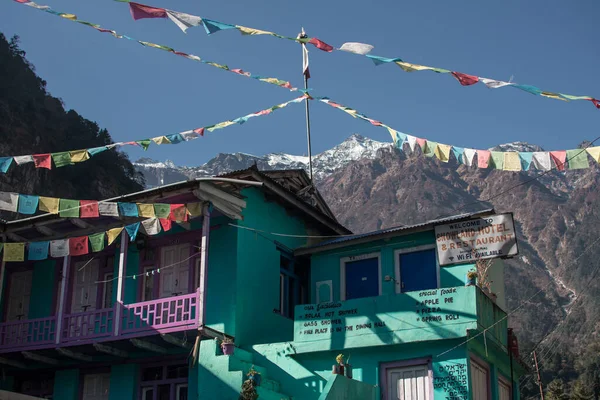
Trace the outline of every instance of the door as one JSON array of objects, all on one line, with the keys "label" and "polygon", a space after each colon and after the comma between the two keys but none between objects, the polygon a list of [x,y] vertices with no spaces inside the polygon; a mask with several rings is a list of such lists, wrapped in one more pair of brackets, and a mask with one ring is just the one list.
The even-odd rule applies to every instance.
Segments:
[{"label": "door", "polygon": [[399,253],[400,283],[400,292],[406,292],[417,291],[437,288],[437,265],[435,249],[429,249],[407,253]]},{"label": "door", "polygon": [[110,374],[87,374],[84,376],[83,391],[83,400],[109,400],[109,392]]},{"label": "door", "polygon": [[511,395],[511,385],[503,379],[499,379],[498,382],[498,386],[499,390],[498,399],[501,400],[511,400],[512,396]]},{"label": "door", "polygon": [[357,298],[372,297],[379,295],[379,257],[372,257],[354,261],[345,261],[345,300]]},{"label": "door", "polygon": [[14,272],[10,274],[10,286],[7,307],[6,321],[24,320],[28,318],[30,300],[33,271],[31,270],[26,271]]},{"label": "door", "polygon": [[170,297],[188,293],[189,289],[189,267],[190,247],[188,243],[183,245],[171,246],[162,248],[161,260],[160,283],[160,298]]},{"label": "door", "polygon": [[98,289],[97,284],[99,273],[99,261],[95,259],[94,260],[75,263],[74,269],[73,290],[71,306],[71,313],[75,313],[96,310],[97,295]]},{"label": "door", "polygon": [[433,400],[431,396],[431,385],[428,366],[425,365],[414,366],[388,369],[386,374],[387,378],[387,391],[386,400]]},{"label": "door", "polygon": [[471,359],[470,363],[471,367],[471,383],[472,387],[473,399],[484,400],[489,399],[489,377],[488,370],[482,365],[472,359]]}]

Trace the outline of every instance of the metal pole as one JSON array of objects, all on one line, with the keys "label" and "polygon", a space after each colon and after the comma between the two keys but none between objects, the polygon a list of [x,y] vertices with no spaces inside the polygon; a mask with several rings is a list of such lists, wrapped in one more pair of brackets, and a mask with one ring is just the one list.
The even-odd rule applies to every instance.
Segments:
[{"label": "metal pole", "polygon": [[535,364],[537,374],[538,382],[541,398],[541,400],[544,400],[543,388],[539,370],[536,353],[535,350],[533,353]]},{"label": "metal pole", "polygon": [[[306,114],[306,119],[307,141],[308,146],[309,168],[309,176],[312,183],[313,178],[312,159],[311,137],[310,126],[309,97],[305,98]],[[304,88],[306,91],[308,88],[308,80],[309,76],[308,69],[308,55],[306,52],[306,46],[304,43],[301,43],[303,56],[303,68]],[[303,28],[301,32],[298,36],[298,38],[308,38]],[[307,58],[306,65],[304,65],[304,61],[305,53]],[[305,66],[306,70],[304,70]]]}]

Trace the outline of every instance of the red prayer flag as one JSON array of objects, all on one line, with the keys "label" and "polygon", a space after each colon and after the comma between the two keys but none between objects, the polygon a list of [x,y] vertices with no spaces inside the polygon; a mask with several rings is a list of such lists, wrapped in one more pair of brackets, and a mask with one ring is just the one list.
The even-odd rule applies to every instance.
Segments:
[{"label": "red prayer flag", "polygon": [[35,154],[34,156],[33,154],[34,163],[36,168],[41,168],[52,169],[51,156],[50,154]]},{"label": "red prayer flag", "polygon": [[592,98],[591,100],[594,105],[599,109],[600,109],[600,101],[596,99]]},{"label": "red prayer flag", "polygon": [[472,85],[477,83],[479,81],[479,77],[471,75],[461,73],[457,72],[452,72],[452,75],[459,81],[461,85],[466,86]]},{"label": "red prayer flag", "polygon": [[372,125],[377,126],[381,126],[382,124],[382,123],[376,120],[370,119],[369,120],[369,121]]},{"label": "red prayer flag", "polygon": [[567,151],[564,150],[560,151],[552,151],[551,150],[550,155],[555,164],[556,164],[557,170],[562,171],[565,169],[566,156],[566,152]]},{"label": "red prayer flag", "polygon": [[489,160],[491,156],[491,152],[487,150],[477,150],[478,164],[478,168],[488,168],[489,166]]},{"label": "red prayer flag", "polygon": [[198,129],[194,129],[194,132],[201,136],[204,136],[204,132],[205,128],[196,128]]},{"label": "red prayer flag", "polygon": [[187,221],[187,210],[185,204],[171,204],[170,207],[171,212],[170,213],[169,218],[170,220],[179,222],[183,222]]},{"label": "red prayer flag", "polygon": [[71,256],[76,256],[88,254],[88,236],[84,236],[80,237],[74,237],[69,239],[69,252]]},{"label": "red prayer flag", "polygon": [[316,47],[324,51],[328,52],[332,52],[333,48],[332,46],[316,38],[312,38],[308,41]]},{"label": "red prayer flag", "polygon": [[420,147],[423,152],[425,149],[426,143],[427,143],[426,139],[418,138],[416,138],[416,141],[417,143]]},{"label": "red prayer flag", "polygon": [[16,2],[21,3],[27,3],[31,1],[29,0],[15,0]]},{"label": "red prayer flag", "polygon": [[170,219],[164,218],[159,218],[159,221],[163,230],[165,232],[170,230],[172,226],[172,222]]},{"label": "red prayer flag", "polygon": [[167,18],[167,13],[165,9],[153,7],[133,2],[130,2],[130,11],[133,18],[135,20],[146,18]]},{"label": "red prayer flag", "polygon": [[80,203],[80,218],[92,218],[99,217],[99,215],[98,202],[94,200],[81,200]]}]

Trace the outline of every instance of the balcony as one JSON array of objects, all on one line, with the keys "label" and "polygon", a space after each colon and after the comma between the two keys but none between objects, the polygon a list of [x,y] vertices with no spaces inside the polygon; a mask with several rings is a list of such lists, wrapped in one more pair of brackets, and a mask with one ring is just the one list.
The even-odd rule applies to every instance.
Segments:
[{"label": "balcony", "polygon": [[507,315],[490,298],[476,286],[462,287],[444,288],[335,302],[318,304],[300,305],[295,308],[294,335],[294,346],[297,353],[386,345],[394,343],[404,343],[465,337],[468,330],[480,330],[490,327],[488,334],[505,347],[507,343],[507,319],[501,320]]},{"label": "balcony", "polygon": [[[122,305],[116,304],[111,308],[68,314],[63,315],[61,328],[57,326],[57,317],[52,317],[6,322],[0,324],[0,353],[61,347],[80,345],[177,332],[197,329],[200,300],[198,291],[190,294],[154,300]],[[120,314],[120,329],[115,330],[115,317]],[[121,307],[121,312],[117,314],[117,307]],[[57,329],[60,329],[60,334],[57,338]]]}]

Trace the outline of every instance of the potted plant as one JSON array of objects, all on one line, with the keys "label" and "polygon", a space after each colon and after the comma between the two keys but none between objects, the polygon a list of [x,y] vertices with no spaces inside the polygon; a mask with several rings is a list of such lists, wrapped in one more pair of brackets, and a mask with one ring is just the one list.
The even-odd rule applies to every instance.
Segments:
[{"label": "potted plant", "polygon": [[477,271],[473,270],[469,270],[466,275],[465,286],[475,286],[477,282]]},{"label": "potted plant", "polygon": [[252,365],[247,375],[248,379],[252,380],[254,384],[254,386],[260,386],[262,377],[260,373],[254,369],[254,366]]},{"label": "potted plant", "polygon": [[234,344],[232,339],[228,337],[224,337],[221,342],[220,344],[223,354],[228,356],[233,354],[234,352]]},{"label": "potted plant", "polygon": [[339,354],[336,358],[336,362],[338,363],[333,365],[332,373],[335,374],[344,375],[344,358],[343,354]]}]

